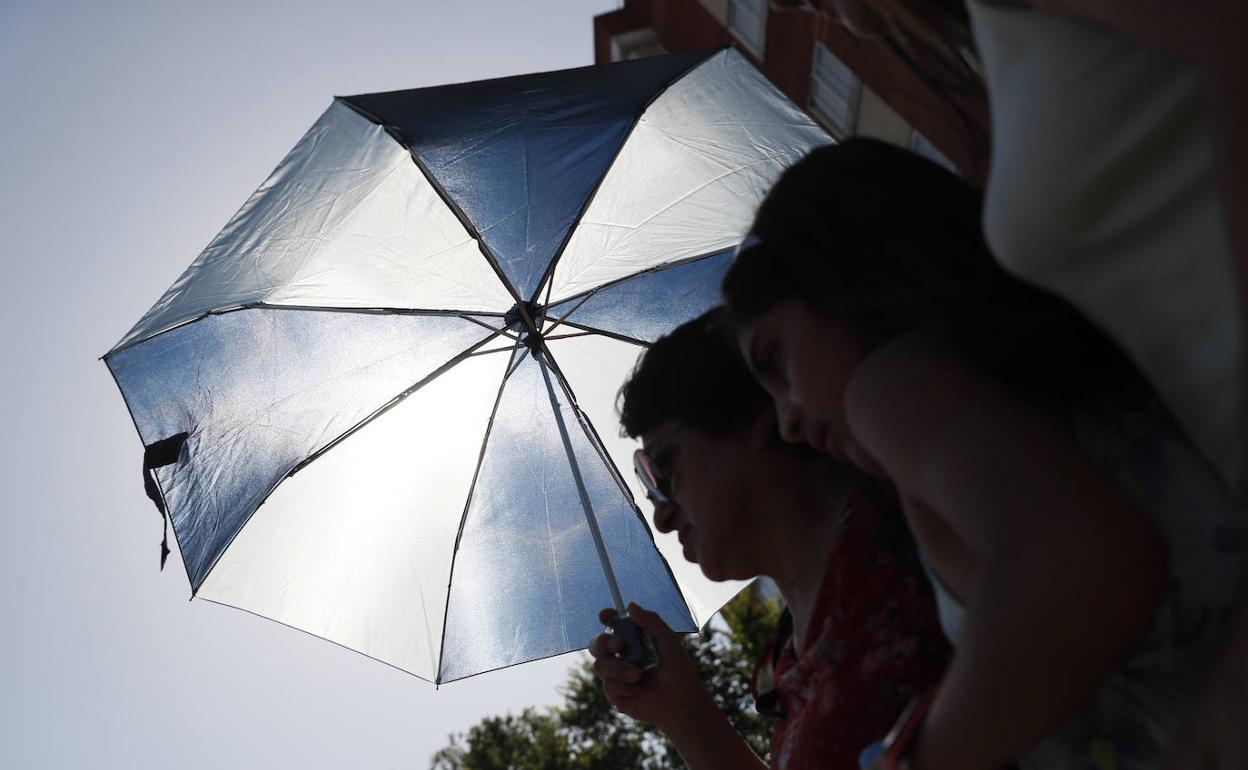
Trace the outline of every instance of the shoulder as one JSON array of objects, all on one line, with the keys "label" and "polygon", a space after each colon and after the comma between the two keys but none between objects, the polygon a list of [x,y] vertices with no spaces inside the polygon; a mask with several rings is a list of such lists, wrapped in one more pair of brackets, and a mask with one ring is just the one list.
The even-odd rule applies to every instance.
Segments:
[{"label": "shoulder", "polygon": [[1054,420],[1004,389],[995,380],[936,333],[918,332],[903,336],[874,352],[859,368],[850,383],[846,398],[847,421],[853,436],[870,457],[901,488],[911,493],[967,475],[968,469],[984,470],[1002,465],[1021,445],[1056,449],[1064,432]]},{"label": "shoulder", "polygon": [[944,423],[979,412],[990,402],[1010,400],[995,382],[938,334],[920,331],[904,335],[876,350],[861,364],[851,380],[846,395],[847,414],[856,436],[860,429],[866,433],[858,438],[864,439],[884,431],[911,434],[930,431]]}]

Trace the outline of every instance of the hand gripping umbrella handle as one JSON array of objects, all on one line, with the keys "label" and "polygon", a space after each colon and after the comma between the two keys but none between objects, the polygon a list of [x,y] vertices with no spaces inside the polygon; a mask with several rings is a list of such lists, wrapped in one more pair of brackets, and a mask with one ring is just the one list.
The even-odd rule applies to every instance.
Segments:
[{"label": "hand gripping umbrella handle", "polygon": [[623,650],[616,655],[618,660],[638,666],[644,671],[652,670],[659,665],[660,659],[652,641],[649,637],[633,619],[625,613],[616,617],[609,625],[612,631],[624,644]]}]

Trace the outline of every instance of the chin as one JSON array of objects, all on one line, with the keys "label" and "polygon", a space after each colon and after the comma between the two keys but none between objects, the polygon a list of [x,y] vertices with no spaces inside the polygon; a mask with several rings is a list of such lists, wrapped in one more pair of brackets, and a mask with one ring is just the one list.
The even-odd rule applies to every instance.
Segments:
[{"label": "chin", "polygon": [[836,461],[843,464],[852,462],[847,453],[843,452],[838,445],[829,441],[821,444],[811,444],[812,448],[830,457]]},{"label": "chin", "polygon": [[724,568],[720,565],[701,563],[699,565],[704,576],[709,580],[716,582],[722,582],[730,580],[744,580],[751,579],[757,575],[752,574],[748,575],[739,575],[733,570]]},{"label": "chin", "polygon": [[700,565],[704,577],[714,582],[722,582],[729,579],[731,579],[712,569],[708,569],[705,565]]},{"label": "chin", "polygon": [[721,570],[713,563],[707,563],[704,561],[698,561],[695,559],[690,559],[698,564],[703,575],[709,580],[718,582],[727,579],[721,575]]},{"label": "chin", "polygon": [[852,462],[852,456],[845,446],[841,442],[837,441],[832,433],[824,431],[823,435],[818,437],[819,441],[812,441],[811,444],[816,450],[832,457],[839,462],[844,463]]}]

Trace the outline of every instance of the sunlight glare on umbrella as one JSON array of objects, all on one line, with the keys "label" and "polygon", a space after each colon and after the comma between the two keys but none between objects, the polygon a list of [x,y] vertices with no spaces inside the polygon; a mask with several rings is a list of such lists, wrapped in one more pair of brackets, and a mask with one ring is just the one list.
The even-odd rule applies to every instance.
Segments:
[{"label": "sunlight glare on umbrella", "polygon": [[752,211],[781,170],[829,137],[730,48],[465,84],[338,98],[174,285],[105,357],[143,440],[148,493],[167,516],[194,596],[249,611],[335,642],[431,681],[442,682],[581,648],[598,629],[597,609],[631,600],[655,610],[676,630],[703,625],[743,584],[707,582],[670,537],[656,541],[635,501],[642,496],[628,470],[633,443],[617,436],[614,395],[641,350],[660,335],[718,303],[718,284]]}]

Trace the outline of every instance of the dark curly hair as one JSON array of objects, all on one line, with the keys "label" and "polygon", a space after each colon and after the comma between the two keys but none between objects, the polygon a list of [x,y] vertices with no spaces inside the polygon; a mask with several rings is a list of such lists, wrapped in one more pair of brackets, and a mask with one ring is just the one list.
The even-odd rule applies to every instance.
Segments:
[{"label": "dark curly hair", "polygon": [[740,359],[721,308],[716,308],[680,326],[654,343],[645,353],[621,389],[618,400],[622,433],[635,438],[668,421],[683,422],[711,435],[722,436],[750,427],[762,411],[770,408],[769,396],[752,377]]},{"label": "dark curly hair", "polygon": [[[669,421],[680,422],[717,438],[738,433],[751,427],[762,412],[771,408],[770,396],[754,379],[741,358],[723,308],[716,308],[686,323],[659,339],[647,350],[620,391],[618,402],[622,434],[635,438]],[[847,467],[856,486],[872,501],[878,515],[875,536],[876,545],[919,576],[921,569],[916,550],[899,505],[887,482],[872,478],[853,467]],[[806,445],[785,443],[777,430],[771,438],[771,446],[800,458],[815,459],[821,454]]]},{"label": "dark curly hair", "polygon": [[909,330],[924,328],[942,332],[952,345],[1018,396],[1063,407],[1112,393],[1115,399],[1138,393],[1143,383],[1123,353],[1066,301],[1008,275],[992,257],[982,235],[980,194],[966,182],[937,164],[899,147],[866,138],[853,138],[839,144],[818,148],[784,172],[758,209],[750,236],[723,280],[723,291],[732,324],[746,326],[775,305],[794,297],[814,311],[846,321],[868,351]]}]

